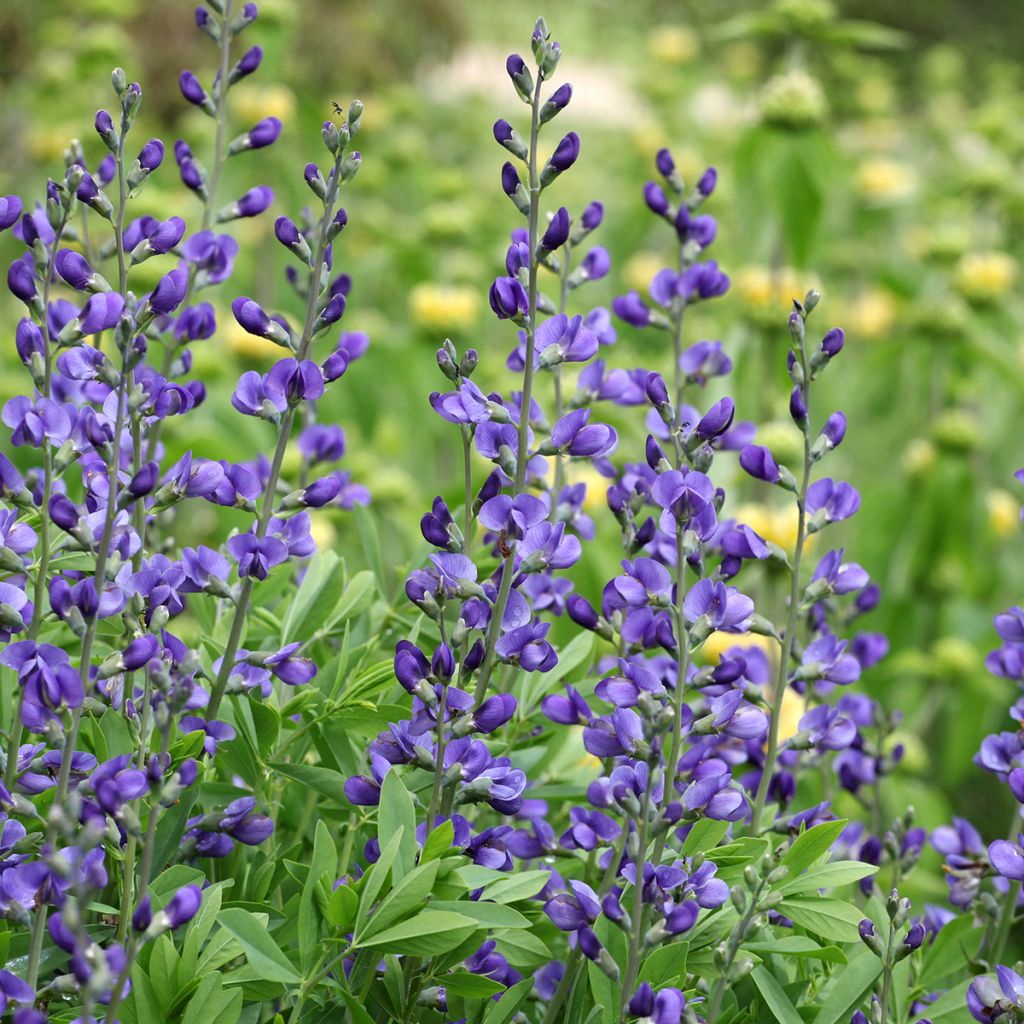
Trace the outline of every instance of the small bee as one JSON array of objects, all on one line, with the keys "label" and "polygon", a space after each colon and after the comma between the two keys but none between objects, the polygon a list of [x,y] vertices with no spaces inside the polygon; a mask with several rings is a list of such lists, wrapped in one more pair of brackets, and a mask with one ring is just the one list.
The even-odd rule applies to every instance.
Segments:
[{"label": "small bee", "polygon": [[344,113],[343,109],[336,100],[332,102],[332,106],[334,114],[341,117]]}]

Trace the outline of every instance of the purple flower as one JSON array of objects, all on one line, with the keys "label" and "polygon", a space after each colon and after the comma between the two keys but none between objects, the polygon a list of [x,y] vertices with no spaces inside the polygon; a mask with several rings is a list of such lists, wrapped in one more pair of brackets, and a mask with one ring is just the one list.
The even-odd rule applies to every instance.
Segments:
[{"label": "purple flower", "polygon": [[1024,880],[1024,836],[1018,836],[1018,843],[1006,840],[997,840],[990,844],[988,850],[990,861],[994,870],[1007,879],[1019,881]]},{"label": "purple flower", "polygon": [[646,327],[652,323],[651,311],[644,303],[636,291],[632,291],[624,296],[616,297],[612,302],[612,310],[619,318],[636,327]]},{"label": "purple flower", "polygon": [[5,196],[0,196],[0,231],[5,230],[13,225],[21,215],[23,207],[20,198],[14,195],[7,195]]},{"label": "purple flower", "polygon": [[570,880],[568,884],[569,892],[556,895],[543,906],[545,912],[558,929],[565,931],[574,931],[592,924],[596,921],[601,912],[600,900],[592,888],[582,881]]},{"label": "purple flower", "polygon": [[278,322],[273,319],[253,300],[241,295],[232,302],[232,312],[240,326],[249,333],[258,336],[267,338],[282,346],[287,346],[289,341],[289,334]]},{"label": "purple flower", "polygon": [[769,449],[763,446],[755,445],[746,445],[740,453],[739,461],[741,466],[748,474],[757,479],[770,483],[778,483],[781,477],[779,468]]},{"label": "purple flower", "polygon": [[546,639],[551,623],[535,622],[509,630],[498,640],[495,649],[498,655],[503,661],[517,665],[529,672],[537,671],[544,672],[550,671],[558,662],[556,651]]},{"label": "purple flower", "polygon": [[976,977],[969,986],[966,999],[969,1012],[981,1024],[989,1024],[1006,1014],[1013,1014],[1024,1002],[1024,978],[1008,967],[1000,965],[996,967],[996,980],[986,976]]},{"label": "purple flower", "polygon": [[695,625],[702,619],[708,632],[716,630],[735,633],[745,632],[749,629],[751,616],[754,610],[754,602],[736,588],[703,578],[691,587],[684,600],[683,607],[687,620]]},{"label": "purple flower", "polygon": [[571,411],[560,419],[553,427],[549,439],[541,445],[540,454],[553,454],[557,452],[577,456],[594,457],[608,454],[617,445],[617,434],[613,428],[605,424],[589,424],[591,409],[584,408]]},{"label": "purple flower", "polygon": [[276,537],[268,536],[261,539],[250,532],[232,536],[227,543],[228,550],[238,562],[239,574],[242,577],[250,576],[260,580],[266,579],[270,569],[286,560],[288,556],[287,546]]},{"label": "purple flower", "polygon": [[[186,241],[181,250],[184,260],[195,267],[197,287],[202,287],[223,282],[231,275],[239,246],[237,241],[229,235],[218,235],[210,230],[204,230],[193,235]],[[262,199],[262,195],[254,203],[255,205]],[[239,205],[247,198],[243,197]],[[241,214],[248,216],[254,214]]]},{"label": "purple flower", "polygon": [[808,489],[806,501],[807,512],[820,524],[841,521],[853,515],[860,507],[860,495],[851,484],[841,481],[837,482],[828,477],[813,483]]},{"label": "purple flower", "polygon": [[537,365],[544,367],[554,366],[564,362],[585,362],[594,356],[598,349],[598,341],[596,335],[583,325],[583,319],[579,314],[569,318],[564,314],[559,314],[543,322],[538,328],[536,333],[535,348]]}]

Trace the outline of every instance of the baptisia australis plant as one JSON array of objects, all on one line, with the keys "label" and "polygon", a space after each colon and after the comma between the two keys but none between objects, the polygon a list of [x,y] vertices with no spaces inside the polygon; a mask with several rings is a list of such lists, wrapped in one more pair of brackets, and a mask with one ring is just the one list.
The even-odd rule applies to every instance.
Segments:
[{"label": "baptisia australis plant", "polygon": [[[843,412],[822,408],[816,383],[845,348],[843,331],[814,329],[817,291],[795,299],[788,327],[789,413],[801,445],[794,465],[763,444],[720,387],[733,367],[727,344],[686,336],[690,307],[728,295],[730,279],[713,258],[715,169],[688,185],[666,149],[642,200],[668,232],[671,254],[644,297],[632,291],[604,307],[585,300],[612,265],[596,238],[606,209],[597,201],[572,214],[556,197],[582,152],[571,118],[572,86],[557,81],[562,52],[542,20],[506,68],[523,117],[497,121],[493,137],[509,156],[497,177],[518,218],[488,296],[508,358],[442,343],[431,410],[449,425],[464,468],[458,497],[438,495],[419,521],[424,544],[397,602],[363,489],[336,467],[346,448],[341,427],[317,420],[317,402],[367,348],[365,334],[337,332],[352,285],[333,257],[348,219],[339,192],[357,173],[361,103],[322,127],[326,158],[304,167],[314,209],[275,218],[297,316],[233,290],[225,303],[241,329],[283,350],[269,370],[242,372],[230,402],[268,441],[248,464],[202,457],[177,443],[206,390],[191,376],[193,344],[216,345],[219,305],[202,298],[230,280],[238,246],[220,225],[267,212],[274,195],[259,185],[231,203],[218,195],[224,162],[274,143],[282,126],[270,117],[231,139],[229,89],[260,66],[259,47],[234,53],[257,8],[218,0],[195,15],[220,56],[211,82],[184,71],[181,94],[215,122],[209,172],[182,140],[173,149],[183,183],[201,203],[199,218],[129,218],[130,203],[165,155],[161,142],[130,143],[142,92],[116,71],[117,117],[101,111],[95,126],[109,153],[91,174],[77,143],[40,206],[0,198],[0,223],[26,246],[8,273],[9,291],[27,308],[14,340],[34,386],[3,409],[13,455],[0,457],[0,666],[13,703],[0,799],[0,891],[7,969],[0,972],[0,1010],[19,1024],[53,1021],[288,1021],[665,1024],[778,1020],[892,1024],[970,1012],[980,1021],[1024,1018],[1021,973],[1005,961],[1024,874],[1018,812],[1010,838],[990,844],[963,818],[930,837],[947,859],[950,902],[915,915],[903,892],[929,838],[909,808],[892,806],[885,780],[900,764],[899,717],[854,687],[888,652],[884,635],[855,629],[881,598],[865,569],[823,541],[859,510],[855,486],[828,472],[848,428]],[[370,569],[350,575],[339,554],[314,546],[311,511],[353,508]],[[791,547],[768,541],[731,511],[738,494],[785,502],[796,524]],[[987,739],[977,759],[1024,801],[1024,756],[1015,732]],[[1015,608],[995,621],[1005,645],[989,659],[997,676],[1024,677],[1024,616]],[[619,327],[661,339],[652,368],[613,366]],[[189,501],[216,504],[232,522],[228,537],[190,545]],[[604,499],[624,557],[609,579],[596,554],[595,497]],[[588,597],[575,570],[587,549],[605,586]],[[163,263],[156,285],[137,295],[137,264]]]},{"label": "baptisia australis plant", "polygon": [[[789,326],[792,419],[803,440],[800,466],[781,466],[727,397],[704,398],[705,389],[732,368],[720,342],[684,340],[689,306],[726,295],[730,279],[706,253],[716,237],[715,220],[702,209],[717,184],[713,168],[688,189],[666,149],[656,159],[663,184],[647,184],[645,204],[674,231],[673,265],[655,275],[648,300],[633,292],[611,304],[620,321],[671,336],[671,373],[609,368],[597,355],[617,338],[605,308],[573,307],[580,288],[605,273],[610,258],[587,241],[605,212],[594,202],[576,219],[551,196],[581,152],[573,131],[542,151],[542,131],[571,104],[571,87],[550,85],[562,54],[541,20],[534,31],[531,63],[514,54],[506,64],[529,130],[500,119],[493,137],[513,158],[500,170],[501,187],[525,222],[512,232],[504,269],[490,287],[490,308],[519,332],[506,366],[518,377],[508,393],[481,387],[487,361],[446,341],[436,358],[449,387],[429,397],[435,413],[458,429],[465,473],[459,506],[437,496],[420,525],[435,553],[406,580],[406,594],[422,613],[414,636],[397,642],[393,674],[411,698],[411,716],[390,724],[369,746],[367,769],[347,779],[345,794],[356,807],[376,808],[377,830],[364,844],[365,873],[349,875],[333,896],[350,907],[344,925],[345,1000],[399,1020],[489,1019],[647,1021],[741,1020],[753,1005],[782,1020],[828,1003],[837,1020],[881,1006],[884,1020],[905,1018],[891,995],[893,974],[933,936],[944,917],[913,920],[898,892],[883,902],[871,879],[883,865],[899,885],[916,864],[925,838],[908,811],[884,830],[880,785],[902,754],[888,739],[897,719],[849,688],[887,653],[883,635],[843,633],[880,598],[866,571],[836,548],[805,564],[812,538],[855,514],[861,500],[852,485],[817,472],[846,436],[845,416],[812,414],[812,385],[844,348],[841,329],[811,342],[807,320],[821,299],[815,291],[795,303]],[[737,451],[740,470],[790,496],[798,526],[793,550],[785,551],[728,514],[726,494],[710,473]],[[595,534],[579,465],[606,480],[607,504],[621,532],[625,558],[595,607],[567,575]],[[647,410],[642,460],[619,462],[618,434],[596,414],[602,403]],[[779,624],[758,612],[751,594],[781,574],[787,580]],[[830,808],[835,795],[870,812],[868,826],[836,818]],[[891,927],[890,949],[862,942],[863,920]],[[582,630],[558,650],[552,636],[571,634],[570,623]],[[491,465],[480,485],[474,455]],[[497,1002],[489,1008],[474,1001],[487,990]],[[783,729],[796,701],[798,723]]]},{"label": "baptisia australis plant", "polygon": [[[152,997],[153,959],[174,946],[167,934],[193,922],[201,944],[222,902],[214,858],[241,861],[237,846],[259,846],[275,832],[258,772],[242,767],[217,784],[213,761],[219,744],[233,745],[238,725],[217,716],[226,692],[270,698],[276,680],[289,692],[317,675],[307,648],[317,638],[288,643],[251,628],[250,597],[273,567],[289,561],[299,573],[313,551],[308,509],[367,500],[341,473],[311,474],[342,456],[341,429],[316,426],[312,404],[367,346],[359,334],[321,345],[321,364],[310,358],[344,311],[348,276],[331,277],[332,242],[346,221],[336,198],[360,164],[350,145],[363,108],[353,103],[346,124],[323,126],[328,170],[305,170],[320,209],[303,228],[305,273],[292,276],[306,306],[301,328],[278,315],[272,332],[259,326],[261,312],[247,299],[235,300],[234,313],[245,329],[272,336],[289,353],[260,382],[265,401],[252,412],[272,422],[277,434],[274,457],[240,465],[186,453],[169,458],[161,434],[165,421],[186,416],[206,399],[203,381],[189,378],[193,343],[214,344],[217,314],[199,294],[230,279],[237,243],[218,226],[265,212],[274,193],[259,185],[227,205],[217,193],[225,159],[273,143],[282,126],[272,117],[229,141],[228,90],[261,64],[258,45],[237,56],[238,41],[257,17],[256,4],[218,0],[196,10],[197,25],[218,45],[218,69],[209,87],[190,72],[182,73],[182,93],[217,122],[210,173],[181,139],[173,148],[184,182],[202,202],[196,230],[180,216],[130,218],[132,202],[165,160],[162,141],[132,142],[143,91],[118,68],[112,78],[117,107],[97,113],[94,127],[108,153],[90,172],[83,145],[70,144],[62,177],[48,182],[44,200],[30,207],[11,195],[3,199],[0,223],[25,246],[6,275],[10,292],[26,308],[14,340],[32,387],[2,408],[14,452],[0,455],[2,499],[1,663],[11,690],[0,800],[3,810],[0,904],[6,924],[4,949],[18,973],[0,973],[0,1012],[10,1008],[18,1022],[170,1019]],[[235,512],[236,524],[224,548],[179,546],[169,533],[180,505],[202,500]],[[285,485],[281,465],[300,415],[301,478]],[[238,1018],[243,1000],[205,986],[196,997]],[[202,642],[185,640],[174,622],[187,610],[210,626]],[[163,273],[147,292],[137,292],[135,267],[159,259]],[[238,394],[254,390],[245,375]]]}]

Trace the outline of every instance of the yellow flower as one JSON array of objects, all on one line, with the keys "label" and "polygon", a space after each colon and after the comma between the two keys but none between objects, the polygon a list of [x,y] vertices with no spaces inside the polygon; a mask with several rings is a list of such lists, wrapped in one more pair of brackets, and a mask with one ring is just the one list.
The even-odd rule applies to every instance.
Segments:
[{"label": "yellow flower", "polygon": [[1021,520],[1020,509],[1020,503],[1015,496],[1004,490],[992,489],[986,495],[989,528],[997,536],[1001,538],[1009,536],[1019,528]]},{"label": "yellow flower", "polygon": [[682,64],[693,60],[700,51],[699,37],[690,27],[681,25],[667,25],[656,28],[648,37],[648,51],[655,60],[668,64]]},{"label": "yellow flower", "polygon": [[858,168],[856,182],[858,190],[862,197],[872,203],[879,204],[893,203],[906,198],[914,192],[916,180],[913,170],[906,165],[884,157],[879,157],[864,161]]},{"label": "yellow flower", "polygon": [[636,290],[645,296],[653,278],[665,265],[664,258],[657,253],[649,251],[641,251],[634,254],[628,259],[623,272],[624,279],[628,287]]},{"label": "yellow flower", "polygon": [[725,651],[735,648],[762,650],[768,658],[770,663],[774,661],[778,644],[772,638],[753,634],[749,634],[742,637],[727,633],[716,631],[709,636],[701,648],[701,656],[711,664],[717,664],[720,660]]},{"label": "yellow flower", "polygon": [[63,153],[70,139],[76,135],[75,130],[59,126],[53,126],[35,121],[27,134],[27,146],[32,158],[38,162],[48,162],[59,158]]},{"label": "yellow flower", "polygon": [[863,79],[857,84],[856,96],[862,110],[868,113],[877,114],[886,113],[892,109],[895,101],[895,93],[892,83],[886,78],[879,76],[871,76]]},{"label": "yellow flower", "polygon": [[783,696],[781,711],[779,718],[779,741],[782,742],[794,736],[799,730],[799,722],[806,711],[806,705],[804,697],[791,688],[787,688]]},{"label": "yellow flower", "polygon": [[294,116],[297,106],[295,94],[283,85],[262,85],[254,83],[244,83],[232,89],[231,103],[233,112],[242,123],[255,123],[267,117],[274,116],[286,122]]},{"label": "yellow flower", "polygon": [[929,471],[935,462],[936,452],[934,445],[928,440],[923,438],[918,438],[911,441],[907,446],[903,454],[902,465],[905,472],[912,476],[920,476]]},{"label": "yellow flower", "polygon": [[996,251],[970,253],[964,255],[958,263],[956,274],[956,284],[961,293],[969,300],[979,302],[991,302],[1003,296],[1013,286],[1017,273],[1017,264],[1009,254]]},{"label": "yellow flower", "polygon": [[895,299],[889,291],[880,288],[870,287],[853,300],[842,319],[847,326],[850,336],[857,339],[870,340],[882,339],[888,336],[895,322],[897,312]]},{"label": "yellow flower", "polygon": [[218,334],[220,338],[230,351],[243,357],[262,360],[275,360],[283,355],[285,350],[268,340],[248,333],[241,327],[230,313],[219,313],[217,319],[219,327]]},{"label": "yellow flower", "polygon": [[808,128],[821,124],[826,118],[828,111],[825,93],[819,81],[800,68],[794,68],[771,78],[762,91],[761,102],[761,113],[765,122],[792,129]]},{"label": "yellow flower", "polygon": [[[775,507],[760,504],[745,504],[735,508],[735,516],[741,522],[749,526],[767,541],[776,544],[791,555],[795,546],[798,527],[798,512],[794,504]],[[804,550],[812,549],[815,540],[814,534],[805,538]]]},{"label": "yellow flower", "polygon": [[734,277],[733,288],[748,319],[762,326],[779,326],[791,310],[793,299],[805,295],[809,288],[817,286],[817,279],[805,272],[799,273],[791,267],[773,268],[761,265],[748,265],[738,269]]},{"label": "yellow flower", "polygon": [[310,516],[310,532],[318,550],[327,550],[332,549],[336,546],[337,538],[337,532],[330,518],[322,512],[312,512]]},{"label": "yellow flower", "polygon": [[479,307],[479,297],[475,290],[462,286],[421,283],[414,287],[410,295],[410,310],[412,318],[416,324],[429,330],[446,330],[469,327],[476,321]]}]

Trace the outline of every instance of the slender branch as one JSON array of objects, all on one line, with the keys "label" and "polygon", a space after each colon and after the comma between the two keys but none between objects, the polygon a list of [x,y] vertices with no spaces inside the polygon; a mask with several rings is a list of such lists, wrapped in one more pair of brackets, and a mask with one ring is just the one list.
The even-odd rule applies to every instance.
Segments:
[{"label": "slender branch", "polygon": [[[324,209],[310,282],[304,326],[294,358],[300,363],[307,357],[312,341],[313,328],[320,296],[325,253],[328,243],[328,234],[340,186],[341,164],[347,148],[339,147],[324,204]],[[254,577],[248,576],[243,580],[235,606],[234,617],[221,665],[206,711],[207,720],[215,718],[220,706],[241,640],[254,586]],[[273,513],[276,492],[297,406],[290,405],[281,420],[278,437],[263,498],[255,533],[257,540],[261,540],[266,536]]]},{"label": "slender branch", "polygon": [[[530,252],[528,291],[528,320],[526,324],[526,346],[513,494],[517,496],[525,491],[534,369],[538,297],[538,263],[536,253],[538,238],[539,205],[541,189],[538,168],[537,148],[540,124],[539,119],[541,86],[545,78],[538,72],[531,105],[531,127],[529,157],[529,192],[528,241]],[[492,612],[486,636],[484,657],[480,667],[474,699],[478,705],[486,693],[493,668],[495,647],[500,633],[514,573],[515,545],[511,544],[503,564],[499,590]]]},{"label": "slender branch", "polygon": [[802,479],[797,497],[798,521],[791,576],[790,598],[787,622],[781,643],[780,657],[769,726],[769,735],[764,764],[752,811],[751,834],[760,835],[762,817],[768,791],[778,754],[780,720],[788,681],[789,665],[794,647],[800,599],[800,569],[807,534],[806,500],[812,465],[810,431],[810,373],[804,343],[801,339],[799,350],[800,362],[803,370],[801,388],[807,412],[802,424],[804,447],[804,462]]}]

